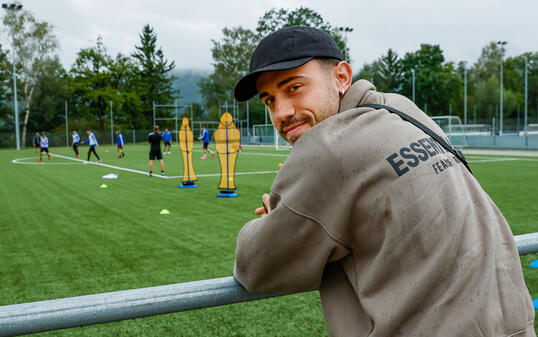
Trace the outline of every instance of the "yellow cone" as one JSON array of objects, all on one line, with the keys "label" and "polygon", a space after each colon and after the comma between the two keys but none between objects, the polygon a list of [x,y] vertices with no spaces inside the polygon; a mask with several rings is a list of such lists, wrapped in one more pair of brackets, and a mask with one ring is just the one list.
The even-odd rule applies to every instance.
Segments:
[{"label": "yellow cone", "polygon": [[162,209],[164,210],[161,210],[160,214],[163,215],[170,214],[170,212],[166,209]]},{"label": "yellow cone", "polygon": [[281,167],[284,165],[282,163],[278,163],[278,166]]},{"label": "yellow cone", "polygon": [[109,187],[105,184],[103,184],[99,187],[103,189]]}]

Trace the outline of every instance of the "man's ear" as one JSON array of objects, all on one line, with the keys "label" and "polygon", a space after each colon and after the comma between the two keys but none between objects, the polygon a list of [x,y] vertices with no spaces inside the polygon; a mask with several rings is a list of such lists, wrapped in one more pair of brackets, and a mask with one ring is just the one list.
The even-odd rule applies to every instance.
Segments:
[{"label": "man's ear", "polygon": [[352,70],[350,64],[345,61],[340,61],[334,68],[334,73],[336,81],[336,84],[338,88],[339,92],[346,92],[352,83]]}]

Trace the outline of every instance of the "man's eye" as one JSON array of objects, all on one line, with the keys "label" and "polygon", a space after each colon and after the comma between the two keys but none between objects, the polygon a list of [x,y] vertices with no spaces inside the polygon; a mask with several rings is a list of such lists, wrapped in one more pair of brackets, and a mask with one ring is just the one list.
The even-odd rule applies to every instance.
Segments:
[{"label": "man's eye", "polygon": [[291,87],[290,86],[289,91],[295,91],[301,86],[297,85],[296,85]]},{"label": "man's eye", "polygon": [[273,103],[272,102],[274,101],[274,98],[269,98],[265,101],[265,105],[269,105]]}]

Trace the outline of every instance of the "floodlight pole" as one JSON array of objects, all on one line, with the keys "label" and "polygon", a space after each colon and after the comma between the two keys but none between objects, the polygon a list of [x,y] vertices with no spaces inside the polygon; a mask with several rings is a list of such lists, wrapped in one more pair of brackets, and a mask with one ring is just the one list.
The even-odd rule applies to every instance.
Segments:
[{"label": "floodlight pole", "polygon": [[528,131],[527,126],[528,120],[528,110],[527,106],[528,102],[528,60],[526,56],[525,57],[524,80],[524,131],[525,137],[527,137]]},{"label": "floodlight pole", "polygon": [[467,64],[463,62],[463,125],[465,125],[465,130],[467,130]]},{"label": "floodlight pole", "polygon": [[507,44],[507,41],[498,41],[497,44],[501,46],[500,68],[500,108],[499,113],[500,111],[499,120],[499,135],[502,135],[503,131],[503,55],[502,50],[503,46]]},{"label": "floodlight pole", "polygon": [[415,102],[415,70],[413,69],[411,69],[412,77],[412,101]]},{"label": "floodlight pole", "polygon": [[194,123],[193,110],[193,106],[192,101],[190,105],[191,113],[191,129],[194,133]]},{"label": "floodlight pole", "polygon": [[178,127],[178,118],[177,103],[177,99],[174,100],[175,119],[175,129],[174,133],[176,136],[176,142],[180,143],[179,142]]},{"label": "floodlight pole", "polygon": [[155,103],[154,101],[152,102],[153,108],[153,126],[157,125],[156,124],[156,116],[155,107]]},{"label": "floodlight pole", "polygon": [[66,132],[66,147],[70,146],[69,145],[69,142],[68,137],[69,139],[68,132],[68,107],[66,99],[65,102],[65,114]]},{"label": "floodlight pole", "polygon": [[110,122],[111,140],[111,145],[114,145],[114,141],[113,122],[113,103],[114,102],[110,101]]},{"label": "floodlight pole", "polygon": [[[15,127],[16,143],[16,149],[20,150],[21,146],[19,124],[19,118],[18,105],[17,94],[16,71],[16,56],[15,49],[14,32],[15,34],[14,27],[14,22],[11,26],[12,48],[13,82],[14,106]],[[12,4],[3,3],[1,7],[9,11],[14,11],[22,9],[22,4],[10,3]]]}]

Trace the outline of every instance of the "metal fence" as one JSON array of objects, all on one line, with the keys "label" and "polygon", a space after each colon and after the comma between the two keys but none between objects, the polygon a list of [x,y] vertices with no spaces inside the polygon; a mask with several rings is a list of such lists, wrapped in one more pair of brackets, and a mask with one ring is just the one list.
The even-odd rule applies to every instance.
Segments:
[{"label": "metal fence", "polygon": [[[12,336],[63,329],[163,314],[211,307],[280,296],[274,293],[256,294],[250,293],[232,277],[221,278],[184,283],[82,296],[28,303],[9,305],[0,307],[0,336]],[[538,252],[538,233],[515,236],[519,254],[524,255]]]}]

